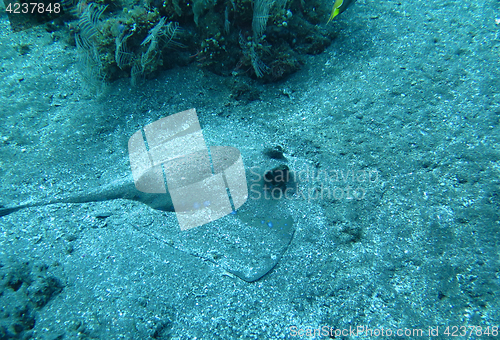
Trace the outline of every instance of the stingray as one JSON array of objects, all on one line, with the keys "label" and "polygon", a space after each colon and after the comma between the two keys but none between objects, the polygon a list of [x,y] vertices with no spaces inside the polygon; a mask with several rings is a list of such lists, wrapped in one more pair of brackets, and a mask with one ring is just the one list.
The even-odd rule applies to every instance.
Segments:
[{"label": "stingray", "polygon": [[[291,242],[294,232],[294,221],[286,206],[286,199],[276,199],[276,192],[284,188],[268,183],[265,176],[256,176],[258,172],[253,168],[252,172],[253,178],[247,170],[247,181],[250,186],[250,192],[247,202],[237,210],[223,217],[199,227],[183,231],[173,228],[171,223],[157,223],[141,228],[141,232],[145,233],[179,250],[213,263],[222,268],[226,274],[237,277],[248,282],[256,281],[271,271],[279,261]],[[175,215],[170,194],[151,194],[138,191],[135,186],[132,176],[128,174],[97,190],[55,198],[8,206],[0,206],[0,216],[4,216],[26,208],[44,206],[59,203],[84,203],[123,199],[134,200],[145,204],[154,209],[168,212],[167,217],[171,218]],[[273,191],[274,195],[270,195],[269,189],[277,189]]]}]

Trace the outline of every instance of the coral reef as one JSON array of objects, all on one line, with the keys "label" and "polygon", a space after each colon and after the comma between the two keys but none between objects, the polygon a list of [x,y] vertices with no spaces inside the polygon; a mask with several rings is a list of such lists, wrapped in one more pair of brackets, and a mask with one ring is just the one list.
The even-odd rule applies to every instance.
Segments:
[{"label": "coral reef", "polygon": [[316,0],[197,0],[190,2],[183,0],[134,0],[112,1],[102,0],[88,1],[66,0],[61,3],[68,14],[67,19],[77,48],[83,75],[87,82],[96,86],[100,83],[128,76],[134,84],[140,82],[143,77],[152,77],[159,70],[195,63],[200,67],[221,75],[243,75],[269,82],[280,80],[299,69],[303,54],[320,54],[330,43],[333,37],[333,27],[325,25],[332,5],[325,2]]}]

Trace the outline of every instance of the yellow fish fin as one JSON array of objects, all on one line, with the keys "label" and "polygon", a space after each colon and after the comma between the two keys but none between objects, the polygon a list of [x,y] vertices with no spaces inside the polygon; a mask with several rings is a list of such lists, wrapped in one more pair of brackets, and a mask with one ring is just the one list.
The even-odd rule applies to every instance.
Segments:
[{"label": "yellow fish fin", "polygon": [[343,1],[344,0],[336,0],[334,3],[331,14],[327,22],[328,23],[339,14],[340,10],[341,5],[342,7]]}]

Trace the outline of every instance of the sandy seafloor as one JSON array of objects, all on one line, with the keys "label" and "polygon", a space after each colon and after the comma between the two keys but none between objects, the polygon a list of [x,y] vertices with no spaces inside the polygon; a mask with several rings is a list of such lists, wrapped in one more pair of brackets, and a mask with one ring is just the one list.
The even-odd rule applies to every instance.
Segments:
[{"label": "sandy seafloor", "polygon": [[[339,29],[337,38],[324,54],[308,56],[301,70],[280,83],[266,84],[241,79],[258,94],[257,100],[238,100],[230,93],[236,79],[219,77],[194,66],[170,70],[133,89],[125,78],[109,85],[99,97],[90,96],[77,71],[75,49],[40,28],[11,34],[6,15],[0,16],[0,151],[1,203],[5,206],[74,192],[83,194],[117,179],[128,171],[127,140],[137,129],[162,117],[195,107],[208,145],[231,145],[253,156],[245,165],[266,161],[263,150],[280,145],[291,169],[317,168],[344,171],[376,170],[379,175],[374,181],[336,181],[335,187],[357,186],[367,193],[359,200],[344,197],[284,202],[283,207],[295,219],[295,236],[275,269],[253,284],[225,274],[217,265],[180,251],[148,233],[160,219],[174,232],[178,227],[172,214],[156,211],[141,203],[123,200],[78,204],[60,204],[24,209],[0,218],[0,338],[69,339],[294,339],[300,329],[343,329],[371,328],[379,337],[345,332],[334,339],[430,338],[429,328],[439,332],[439,339],[451,338],[465,330],[469,339],[495,338],[493,332],[500,324],[500,161],[499,148],[500,94],[499,68],[500,48],[500,1],[359,1],[332,24]],[[29,53],[20,56],[18,44],[30,44]],[[407,335],[420,329],[422,337]],[[397,338],[398,328],[407,333]]]}]

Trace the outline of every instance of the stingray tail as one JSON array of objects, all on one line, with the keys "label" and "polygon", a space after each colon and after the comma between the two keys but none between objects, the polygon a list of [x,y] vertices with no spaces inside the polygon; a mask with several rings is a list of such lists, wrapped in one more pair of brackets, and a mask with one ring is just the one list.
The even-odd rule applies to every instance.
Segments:
[{"label": "stingray tail", "polygon": [[25,207],[23,206],[17,206],[19,207],[5,208],[0,208],[0,217],[3,216],[5,216],[9,214],[19,210]]}]

